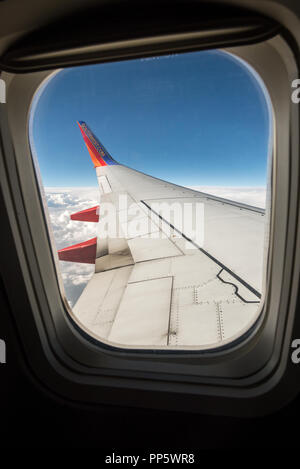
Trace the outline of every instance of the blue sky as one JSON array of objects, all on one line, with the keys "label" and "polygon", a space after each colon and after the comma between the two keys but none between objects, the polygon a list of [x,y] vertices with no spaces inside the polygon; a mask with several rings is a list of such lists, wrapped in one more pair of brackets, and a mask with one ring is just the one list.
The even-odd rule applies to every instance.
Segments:
[{"label": "blue sky", "polygon": [[203,51],[192,53],[72,68],[64,70],[53,77],[43,89],[35,105],[32,124],[32,135],[44,185],[53,187],[92,186],[97,185],[95,172],[76,121],[83,120],[117,161],[157,177],[183,185],[242,186],[265,186],[269,132],[269,116],[265,95],[256,79],[243,64],[228,54],[218,51]]}]

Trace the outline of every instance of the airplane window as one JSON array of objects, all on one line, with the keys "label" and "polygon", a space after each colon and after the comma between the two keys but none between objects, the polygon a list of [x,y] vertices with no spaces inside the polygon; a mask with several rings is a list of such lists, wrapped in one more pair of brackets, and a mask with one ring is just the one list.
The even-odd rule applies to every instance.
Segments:
[{"label": "airplane window", "polygon": [[272,121],[270,100],[261,80],[246,63],[225,51],[211,50],[70,68],[54,73],[36,94],[30,114],[30,139],[32,151],[37,158],[44,191],[58,274],[64,284],[62,294],[68,301],[71,315],[84,330],[97,339],[113,345],[136,348],[205,349],[217,348],[240,338],[254,325],[262,309],[265,284],[265,264],[268,248],[268,179],[271,163]]}]

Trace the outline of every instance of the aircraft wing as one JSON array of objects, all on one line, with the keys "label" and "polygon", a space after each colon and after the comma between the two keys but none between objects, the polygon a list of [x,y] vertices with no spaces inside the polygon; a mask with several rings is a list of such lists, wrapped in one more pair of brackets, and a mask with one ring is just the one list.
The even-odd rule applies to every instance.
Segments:
[{"label": "aircraft wing", "polygon": [[167,346],[172,348],[190,346],[209,348],[224,344],[247,329],[257,316],[261,296],[265,239],[265,210],[220,198],[163,181],[120,164],[114,160],[84,122],[79,121],[79,127],[96,170],[100,192],[100,205],[73,215],[72,219],[98,222],[97,237],[80,244],[59,250],[60,260],[95,263],[95,272],[73,309],[80,322],[96,337],[119,345],[148,347]]}]

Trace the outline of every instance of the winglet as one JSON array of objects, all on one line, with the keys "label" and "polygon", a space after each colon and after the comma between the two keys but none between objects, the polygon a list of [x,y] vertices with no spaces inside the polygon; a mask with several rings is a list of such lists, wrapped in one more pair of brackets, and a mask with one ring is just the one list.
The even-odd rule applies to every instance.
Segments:
[{"label": "winglet", "polygon": [[88,150],[95,167],[103,166],[112,165],[118,164],[111,156],[105,148],[96,137],[88,127],[84,121],[76,121],[79,127]]}]

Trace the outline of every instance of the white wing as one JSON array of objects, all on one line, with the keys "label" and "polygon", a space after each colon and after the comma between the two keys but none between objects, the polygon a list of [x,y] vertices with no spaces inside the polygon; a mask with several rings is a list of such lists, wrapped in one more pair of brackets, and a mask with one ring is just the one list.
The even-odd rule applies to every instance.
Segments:
[{"label": "white wing", "polygon": [[198,192],[160,180],[116,163],[84,123],[79,123],[89,150],[101,163],[96,169],[101,194],[95,265],[95,273],[78,300],[73,310],[84,326],[97,337],[119,345],[153,347],[161,346],[178,347],[193,346],[203,348],[219,346],[246,330],[257,316],[261,296],[265,237],[265,214],[264,210]]}]

